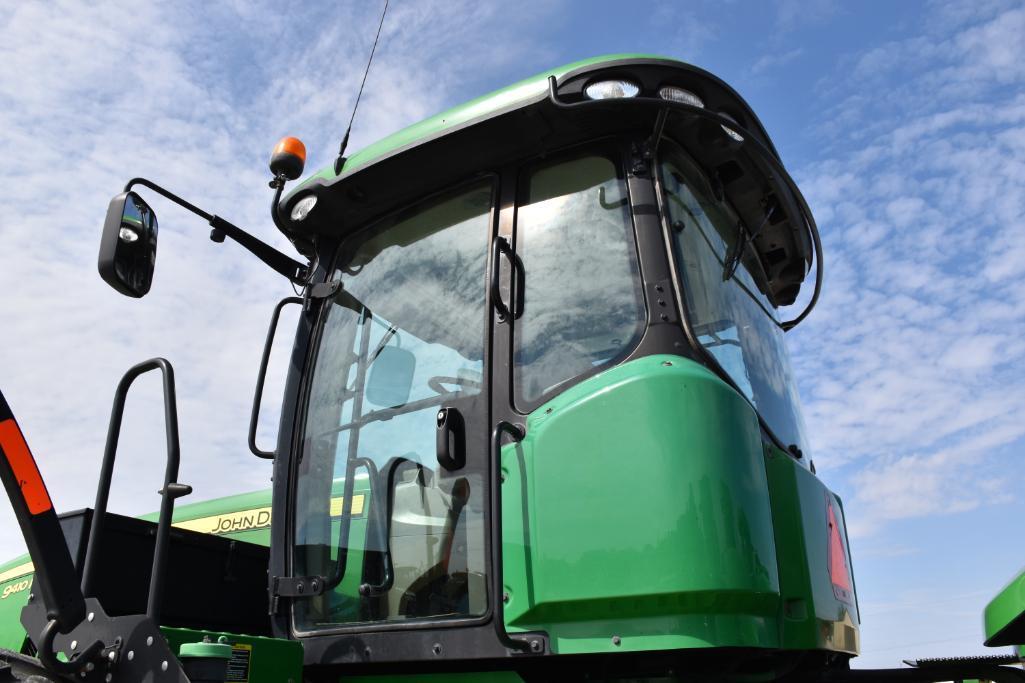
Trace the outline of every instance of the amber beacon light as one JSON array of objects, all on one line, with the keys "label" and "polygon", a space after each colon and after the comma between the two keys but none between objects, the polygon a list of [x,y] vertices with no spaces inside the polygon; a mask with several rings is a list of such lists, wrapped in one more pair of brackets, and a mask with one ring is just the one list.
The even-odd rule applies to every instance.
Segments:
[{"label": "amber beacon light", "polygon": [[274,146],[269,165],[272,172],[276,177],[283,176],[288,180],[296,180],[302,173],[306,158],[306,150],[304,145],[299,139],[292,137],[284,137]]}]

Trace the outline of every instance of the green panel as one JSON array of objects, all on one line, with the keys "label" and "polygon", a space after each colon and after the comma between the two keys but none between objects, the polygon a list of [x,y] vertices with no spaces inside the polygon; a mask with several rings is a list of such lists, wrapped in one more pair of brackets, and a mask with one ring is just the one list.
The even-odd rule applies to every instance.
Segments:
[{"label": "green panel", "polygon": [[1008,584],[984,609],[984,623],[987,646],[1020,645],[1025,642],[1025,570]]},{"label": "green panel", "polygon": [[[340,175],[346,175],[401,151],[458,128],[470,122],[485,119],[543,96],[548,92],[548,79],[552,74],[559,78],[573,70],[606,62],[627,59],[659,59],[676,62],[671,59],[654,55],[636,54],[611,54],[575,62],[536,75],[501,89],[474,99],[405,128],[372,144],[348,157]],[[291,191],[290,196],[302,190],[305,185],[315,180],[333,180],[336,176],[333,165],[321,170],[308,178]]]},{"label": "green panel", "polygon": [[710,371],[687,359],[665,355],[643,358],[618,366],[576,385],[529,416],[526,440],[503,448],[503,539],[508,623],[511,631],[541,629],[549,633],[554,652],[571,653],[733,646],[779,647],[779,589],[769,496],[758,420],[747,401]]},{"label": "green panel", "polygon": [[172,650],[177,653],[183,644],[201,642],[205,638],[215,642],[222,636],[226,636],[226,642],[232,646],[233,654],[231,666],[241,671],[248,661],[248,678],[237,677],[228,679],[248,683],[302,683],[303,651],[301,644],[295,641],[244,635],[176,628],[160,627]]},{"label": "green panel", "polygon": [[25,632],[20,623],[20,614],[28,599],[33,579],[33,568],[28,555],[23,555],[0,566],[0,647],[21,652],[25,637]]},{"label": "green panel", "polygon": [[[783,611],[782,616],[782,647],[789,649],[828,649],[856,654],[859,649],[858,614],[856,602],[849,604],[838,599],[834,593],[828,565],[829,533],[827,518],[827,500],[833,500],[840,527],[846,529],[841,502],[817,477],[781,450],[766,446],[766,460],[776,538]],[[850,551],[844,537],[844,549],[850,562]]]}]

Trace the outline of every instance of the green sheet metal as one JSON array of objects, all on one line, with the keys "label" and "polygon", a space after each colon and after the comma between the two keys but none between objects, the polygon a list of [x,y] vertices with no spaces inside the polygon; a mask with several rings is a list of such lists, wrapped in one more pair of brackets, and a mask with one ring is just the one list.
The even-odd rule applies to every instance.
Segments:
[{"label": "green sheet metal", "polygon": [[758,420],[746,400],[709,370],[681,357],[659,355],[628,362],[578,384],[530,415],[526,440],[503,448],[503,541],[507,602],[506,615],[510,630],[545,630],[555,653],[573,653],[739,646],[778,648],[779,583],[770,504]]},{"label": "green sheet metal", "polygon": [[[571,63],[536,75],[454,107],[394,133],[364,148],[348,157],[340,175],[346,175],[398,152],[477,120],[484,119],[506,110],[515,108],[545,95],[548,90],[548,79],[552,74],[558,78],[577,69],[602,63],[625,59],[659,59],[676,62],[676,60],[654,55],[626,53],[600,56]],[[292,190],[293,194],[301,190],[305,184],[316,179],[329,180],[336,178],[334,167],[329,166],[309,177]]]},{"label": "green sheet metal", "polygon": [[1025,645],[1025,570],[1023,570],[986,606],[984,613],[985,645],[992,646]]},{"label": "green sheet metal", "polygon": [[[827,520],[827,503],[832,500],[841,528],[845,528],[841,501],[814,475],[781,450],[768,444],[765,452],[779,569],[781,593],[781,646],[786,649],[823,649],[857,654],[859,650],[859,617],[855,599],[845,601],[837,597],[832,585],[828,563],[829,547],[829,530]],[[849,562],[850,554],[844,533],[844,549]]]},{"label": "green sheet metal", "polygon": [[182,645],[201,642],[206,638],[215,643],[223,636],[232,649],[228,681],[238,681],[248,683],[302,683],[303,649],[300,643],[295,641],[227,633],[175,628],[160,627],[173,652],[178,653]]}]

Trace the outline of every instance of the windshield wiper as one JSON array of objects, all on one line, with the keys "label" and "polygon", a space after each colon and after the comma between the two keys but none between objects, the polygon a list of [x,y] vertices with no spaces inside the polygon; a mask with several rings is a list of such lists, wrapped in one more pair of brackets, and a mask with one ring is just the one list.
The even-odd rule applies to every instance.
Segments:
[{"label": "windshield wiper", "polygon": [[738,220],[738,238],[732,251],[727,256],[724,263],[723,274],[722,278],[724,282],[730,280],[734,275],[741,261],[744,252],[753,241],[773,215],[776,208],[776,204],[772,202],[769,206],[761,222],[753,232],[748,232],[743,221]]}]

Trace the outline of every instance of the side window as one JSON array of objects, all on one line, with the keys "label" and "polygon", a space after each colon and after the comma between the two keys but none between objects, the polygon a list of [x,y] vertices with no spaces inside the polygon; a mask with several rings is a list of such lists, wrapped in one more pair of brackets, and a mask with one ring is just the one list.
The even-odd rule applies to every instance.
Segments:
[{"label": "side window", "polygon": [[522,260],[526,273],[523,316],[514,322],[514,386],[516,406],[522,410],[531,410],[568,381],[620,359],[634,346],[643,331],[644,311],[626,184],[616,164],[607,157],[594,155],[532,168],[526,177],[526,186],[518,204],[516,224],[516,255]]},{"label": "side window", "polygon": [[667,144],[660,165],[660,175],[674,246],[674,256],[682,287],[688,324],[696,339],[750,401],[775,435],[786,443],[805,448],[804,424],[783,333],[779,327],[777,312],[765,294],[765,275],[754,252],[748,246],[733,274],[726,277],[725,262],[740,238],[737,215],[729,204],[716,199],[701,170],[684,152],[673,145]]}]

